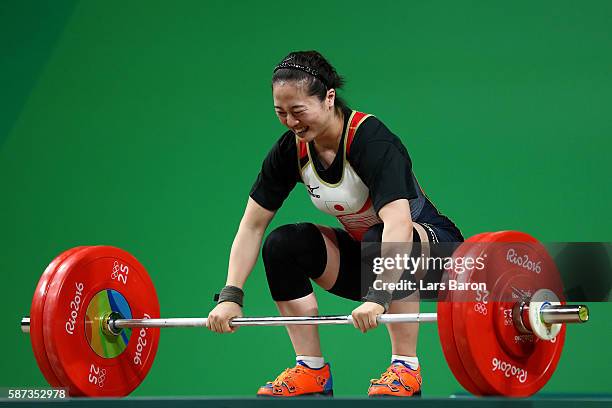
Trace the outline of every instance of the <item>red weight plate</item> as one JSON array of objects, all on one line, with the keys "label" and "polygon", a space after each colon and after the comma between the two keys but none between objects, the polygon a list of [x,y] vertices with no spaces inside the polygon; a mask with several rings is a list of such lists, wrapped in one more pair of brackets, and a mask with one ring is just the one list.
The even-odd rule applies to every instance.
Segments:
[{"label": "red weight plate", "polygon": [[518,333],[512,321],[512,306],[522,295],[531,296],[538,289],[547,288],[558,294],[563,294],[562,284],[554,263],[543,246],[528,234],[512,231],[493,233],[487,238],[488,242],[469,251],[466,256],[477,257],[482,255],[485,267],[460,277],[461,283],[486,282],[487,291],[468,290],[455,293],[455,302],[452,307],[453,327],[458,353],[465,368],[479,389],[484,390],[485,394],[524,397],[535,393],[545,385],[552,375],[560,357],[564,339],[564,331],[553,341],[543,341],[534,336]]},{"label": "red weight plate", "polygon": [[63,252],[59,255],[47,266],[39,280],[32,300],[30,312],[30,338],[35,358],[39,368],[47,381],[52,387],[58,388],[63,386],[56,376],[49,362],[44,345],[43,334],[43,309],[47,294],[49,283],[52,279],[59,265],[70,255],[86,247],[76,247]]},{"label": "red weight plate", "polygon": [[[468,300],[464,291],[451,291],[451,302],[452,315],[455,320],[451,321],[452,328],[456,341],[457,352],[463,366],[470,379],[480,391],[480,395],[495,395],[495,392],[483,381],[481,377],[469,372],[474,366],[465,367],[465,360],[460,354],[465,351],[459,345],[465,343],[464,335],[464,331],[457,331],[458,327],[464,328],[463,322],[454,321],[464,318],[462,312]],[[486,242],[493,241],[492,237],[498,234],[498,232],[489,232],[484,239],[479,239],[466,249],[463,254],[464,258],[470,258],[475,259],[480,255],[487,246]],[[472,269],[461,274],[455,274],[455,278],[460,282],[465,282],[473,271]],[[471,302],[469,308],[475,304]]]},{"label": "red weight plate", "polygon": [[[87,317],[85,313],[111,309],[89,304],[93,302],[111,302],[118,299],[125,303],[122,308],[128,311],[132,318],[159,318],[159,305],[154,287],[144,267],[130,254],[120,249],[106,246],[88,248],[72,255],[62,262],[50,284],[43,314],[44,318],[43,332],[46,352],[58,379],[68,388],[71,395],[96,396],[126,396],[143,381],[153,362],[159,342],[159,329],[146,329],[124,330],[121,339],[125,344],[110,353],[108,359],[99,349],[105,345],[100,343],[101,335],[95,333],[92,341],[91,322],[92,316]],[[107,343],[113,342],[114,335],[106,338]],[[91,341],[99,342],[95,346]]]},{"label": "red weight plate", "polygon": [[[494,330],[497,335],[498,341],[505,352],[517,358],[524,358],[529,356],[532,352],[535,344],[532,340],[532,335],[525,336],[519,333],[516,328],[513,319],[513,308],[516,302],[521,300],[519,295],[516,301],[496,301],[492,302],[492,316],[494,324]],[[525,273],[518,274],[514,272],[509,272],[498,279],[492,291],[503,295],[503,299],[511,299],[515,294],[514,292],[515,288],[529,288],[532,284],[532,275]]]},{"label": "red weight plate", "polygon": [[[443,352],[450,368],[457,381],[469,392],[475,395],[483,395],[483,391],[481,391],[473,381],[465,369],[457,351],[453,329],[452,318],[453,320],[450,298],[446,298],[442,293],[441,298],[449,301],[438,301],[437,308],[437,314],[438,332]],[[472,247],[474,243],[486,237],[490,233],[481,233],[467,239],[464,244],[460,245],[453,254],[454,258],[464,256],[464,253]],[[448,279],[456,279],[456,272],[452,270],[448,270]],[[445,293],[450,296],[452,292]]]}]

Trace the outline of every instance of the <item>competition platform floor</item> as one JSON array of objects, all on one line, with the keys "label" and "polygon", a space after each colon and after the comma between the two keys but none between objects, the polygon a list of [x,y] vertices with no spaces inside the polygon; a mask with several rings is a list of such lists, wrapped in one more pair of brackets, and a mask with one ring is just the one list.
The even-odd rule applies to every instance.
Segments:
[{"label": "competition platform floor", "polygon": [[49,408],[55,407],[68,408],[74,408],[78,407],[91,408],[113,407],[120,408],[158,408],[170,406],[180,408],[202,407],[211,408],[238,408],[242,407],[265,408],[269,407],[276,408],[286,407],[293,408],[312,408],[315,403],[318,408],[398,408],[407,406],[420,408],[431,407],[467,408],[472,407],[482,408],[505,407],[561,408],[568,407],[588,408],[595,407],[612,407],[612,394],[604,395],[570,394],[545,394],[525,399],[493,398],[479,398],[466,395],[459,395],[443,398],[387,399],[347,398],[338,397],[334,398],[307,398],[277,399],[251,398],[171,397],[131,397],[120,399],[96,399],[70,398],[61,400],[0,400],[0,406],[9,406],[22,407],[34,405]]}]

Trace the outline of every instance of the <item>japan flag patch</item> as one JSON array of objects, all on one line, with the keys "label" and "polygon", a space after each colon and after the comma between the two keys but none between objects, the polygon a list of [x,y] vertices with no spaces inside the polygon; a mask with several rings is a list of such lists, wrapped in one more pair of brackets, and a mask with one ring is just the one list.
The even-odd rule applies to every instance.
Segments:
[{"label": "japan flag patch", "polygon": [[333,213],[338,214],[346,214],[351,213],[353,212],[348,203],[343,201],[326,201],[325,204],[328,210]]}]

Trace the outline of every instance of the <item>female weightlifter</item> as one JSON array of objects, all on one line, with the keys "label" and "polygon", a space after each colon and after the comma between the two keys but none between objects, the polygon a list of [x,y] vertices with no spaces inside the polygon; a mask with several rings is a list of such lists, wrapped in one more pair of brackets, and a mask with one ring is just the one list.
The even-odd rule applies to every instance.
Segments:
[{"label": "female weightlifter", "polygon": [[[464,240],[457,227],[437,210],[421,189],[412,171],[411,159],[402,142],[376,117],[350,109],[336,93],[343,85],[343,80],[325,58],[317,51],[291,52],[274,70],[272,80],[274,107],[279,120],[288,129],[272,147],[251,190],[247,205],[231,249],[226,285],[220,293],[218,303],[208,316],[208,329],[220,333],[232,332],[229,322],[232,318],[242,316],[243,286],[256,262],[266,229],[277,211],[298,182],[303,184],[314,205],[339,220],[344,228],[335,228],[307,223],[285,225],[270,232],[263,245],[262,255],[271,296],[283,316],[310,316],[318,314],[318,307],[311,283],[311,279],[328,292],[349,299],[363,301],[352,313],[354,326],[364,332],[377,326],[376,317],[383,313],[417,313],[419,301],[398,301],[387,291],[363,287],[361,276],[361,241],[389,243],[434,242],[459,242]],[[258,396],[282,397],[333,394],[330,367],[323,358],[317,325],[286,326],[296,355],[296,364],[259,389]],[[378,380],[371,380],[368,392],[369,396],[391,396],[406,397],[420,395],[422,379],[416,351],[418,323],[387,324],[392,347],[391,365]]]}]

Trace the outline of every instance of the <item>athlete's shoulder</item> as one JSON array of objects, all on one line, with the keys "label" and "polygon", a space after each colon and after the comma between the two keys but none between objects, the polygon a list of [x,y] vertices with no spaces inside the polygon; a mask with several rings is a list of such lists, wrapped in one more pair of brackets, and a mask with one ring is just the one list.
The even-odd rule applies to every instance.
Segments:
[{"label": "athlete's shoulder", "polygon": [[357,127],[354,139],[354,142],[359,144],[364,143],[370,142],[379,138],[378,134],[383,123],[375,116],[372,115],[365,118],[361,124]]},{"label": "athlete's shoulder", "polygon": [[286,156],[294,159],[296,154],[296,141],[295,134],[291,131],[287,130],[277,140],[273,146],[271,150],[284,157]]},{"label": "athlete's shoulder", "polygon": [[291,146],[295,147],[296,141],[295,135],[292,131],[288,130],[281,134],[276,143],[280,146],[287,147]]},{"label": "athlete's shoulder", "polygon": [[356,128],[354,136],[351,141],[351,145],[347,152],[351,156],[358,155],[370,148],[374,148],[374,146],[383,146],[388,144],[392,144],[401,150],[404,150],[402,142],[385,124],[379,117],[369,114],[369,116],[363,116]]},{"label": "athlete's shoulder", "polygon": [[286,131],[276,140],[268,152],[263,162],[263,170],[272,172],[276,171],[280,168],[289,169],[295,167],[295,162],[297,155],[297,151],[295,139],[295,135],[290,131]]}]

